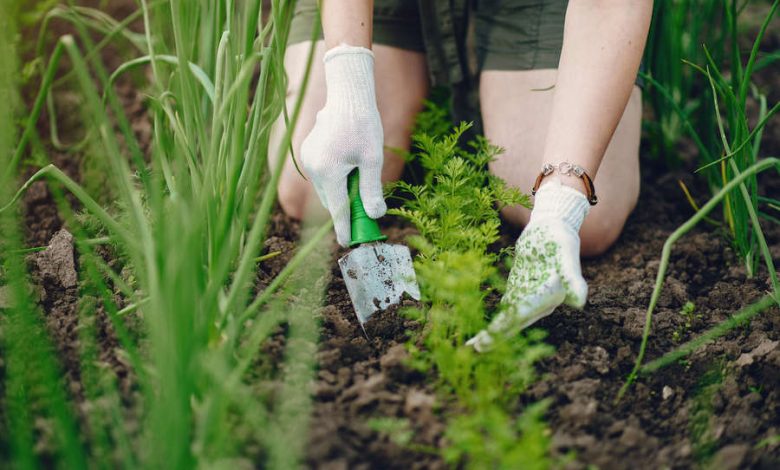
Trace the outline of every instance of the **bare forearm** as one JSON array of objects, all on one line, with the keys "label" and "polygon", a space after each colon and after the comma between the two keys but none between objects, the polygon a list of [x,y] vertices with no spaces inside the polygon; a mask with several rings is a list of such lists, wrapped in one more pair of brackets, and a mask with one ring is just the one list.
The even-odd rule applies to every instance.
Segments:
[{"label": "bare forearm", "polygon": [[326,48],[330,49],[343,43],[353,46],[359,46],[371,49],[373,14],[373,0],[322,0],[321,5],[322,24]]},{"label": "bare forearm", "polygon": [[552,115],[545,146],[545,162],[554,163],[565,161],[581,165],[594,178],[611,138],[620,120],[632,90],[644,48],[652,12],[652,0],[570,0],[567,12],[563,46],[558,72]]}]

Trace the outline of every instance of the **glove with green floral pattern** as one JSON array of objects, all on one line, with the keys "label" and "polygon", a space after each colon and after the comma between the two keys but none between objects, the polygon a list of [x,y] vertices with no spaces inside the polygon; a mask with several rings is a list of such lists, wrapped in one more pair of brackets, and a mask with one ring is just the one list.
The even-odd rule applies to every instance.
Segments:
[{"label": "glove with green floral pattern", "polygon": [[497,334],[511,336],[551,313],[562,303],[577,308],[582,308],[586,302],[588,287],[581,274],[579,229],[589,209],[589,204],[585,195],[573,188],[563,185],[559,180],[551,179],[538,190],[529,222],[516,243],[514,264],[509,275],[506,292],[502,300],[502,309],[489,326],[467,342],[479,352],[489,348]]}]

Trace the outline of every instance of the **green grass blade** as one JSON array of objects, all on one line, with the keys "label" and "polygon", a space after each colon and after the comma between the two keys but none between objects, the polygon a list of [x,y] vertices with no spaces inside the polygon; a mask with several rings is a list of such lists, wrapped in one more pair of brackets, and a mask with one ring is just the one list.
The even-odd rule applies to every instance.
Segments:
[{"label": "green grass blade", "polygon": [[117,222],[92,198],[74,181],[60,170],[53,165],[48,165],[31,176],[6,205],[0,207],[0,213],[3,213],[13,208],[20,198],[30,187],[34,183],[45,177],[50,178],[61,184],[75,196],[91,212],[116,236],[120,238],[122,242],[132,246],[134,241],[128,231]]},{"label": "green grass blade", "polygon": [[738,95],[740,103],[745,103],[750,82],[761,42],[765,35],[767,29],[777,9],[780,4],[780,0],[774,0],[769,12],[766,16],[754,41],[748,61],[746,65],[744,74],[741,78],[740,86]]},{"label": "green grass blade", "polygon": [[27,117],[23,133],[15,149],[13,156],[3,170],[2,178],[8,182],[15,174],[19,163],[26,149],[31,137],[36,130],[36,126],[49,93],[63,54],[64,46],[59,41],[55,47],[49,62],[31,112]]},{"label": "green grass blade", "polygon": [[694,172],[698,172],[711,167],[724,161],[731,158],[744,149],[752,141],[755,145],[755,139],[758,138],[759,134],[770,121],[772,117],[780,111],[780,103],[776,103],[757,124],[743,141],[734,147],[732,151],[726,153],[724,156],[710,162],[697,168]]},{"label": "green grass blade", "polygon": [[[137,58],[122,64],[113,72],[109,78],[109,84],[113,85],[116,80],[122,75],[132,70],[141,66],[150,64],[154,60],[176,66],[180,64],[175,56],[160,54],[155,56],[148,55]],[[190,62],[189,68],[196,79],[201,86],[211,102],[213,103],[215,99],[215,86],[205,72],[195,64]]]},{"label": "green grass blade", "polygon": [[733,329],[744,324],[757,315],[769,308],[775,305],[780,305],[777,299],[770,295],[766,295],[758,301],[742,309],[730,317],[725,321],[720,323],[709,330],[675,349],[654,360],[644,364],[638,372],[639,375],[649,375],[663,368],[675,363],[681,359],[697,350],[706,344],[722,336]]}]

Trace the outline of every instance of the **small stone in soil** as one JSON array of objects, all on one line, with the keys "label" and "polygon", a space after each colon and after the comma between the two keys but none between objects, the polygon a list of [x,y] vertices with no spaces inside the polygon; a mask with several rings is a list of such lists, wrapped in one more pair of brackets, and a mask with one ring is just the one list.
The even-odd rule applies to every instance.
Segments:
[{"label": "small stone in soil", "polygon": [[6,309],[11,308],[12,304],[9,286],[0,286],[0,309]]},{"label": "small stone in soil", "polygon": [[75,266],[73,240],[73,235],[63,228],[53,236],[46,250],[35,254],[32,257],[38,267],[43,278],[48,279],[55,282],[64,288],[76,287],[78,278]]},{"label": "small stone in soil", "polygon": [[711,468],[716,468],[726,470],[735,470],[742,467],[742,464],[746,456],[750,449],[750,446],[746,444],[730,444],[720,449],[713,458],[713,464]]}]

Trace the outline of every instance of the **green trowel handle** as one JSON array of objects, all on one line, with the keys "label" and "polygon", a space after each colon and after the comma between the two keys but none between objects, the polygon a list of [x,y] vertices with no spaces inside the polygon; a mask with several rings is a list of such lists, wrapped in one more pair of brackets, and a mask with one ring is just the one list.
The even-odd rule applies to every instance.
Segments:
[{"label": "green trowel handle", "polygon": [[359,174],[356,168],[348,176],[348,190],[350,202],[351,216],[351,247],[370,242],[386,240],[388,238],[382,234],[376,221],[370,218],[366,213],[360,196],[359,185]]}]

